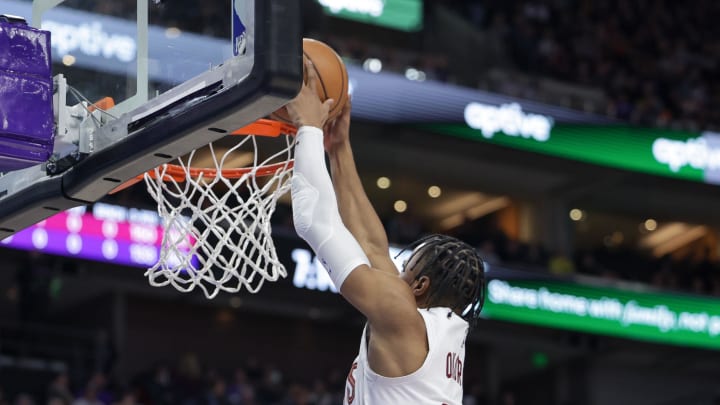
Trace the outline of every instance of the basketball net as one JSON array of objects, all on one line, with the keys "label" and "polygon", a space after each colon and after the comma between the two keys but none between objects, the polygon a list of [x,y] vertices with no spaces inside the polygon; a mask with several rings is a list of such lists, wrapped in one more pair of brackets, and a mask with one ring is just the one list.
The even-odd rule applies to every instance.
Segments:
[{"label": "basketball net", "polygon": [[[187,157],[177,159],[176,164],[165,164],[143,175],[149,193],[158,204],[158,212],[162,219],[164,231],[159,261],[145,272],[152,286],[172,286],[182,292],[189,292],[198,287],[211,300],[221,291],[236,293],[244,287],[251,293],[259,291],[265,281],[275,281],[288,274],[278,258],[271,234],[271,217],[275,210],[278,199],[289,190],[293,164],[292,156],[295,128],[275,121],[259,120],[258,122],[233,133],[239,142],[224,153],[211,143],[207,147],[215,167],[201,168],[192,167],[198,151],[191,152]],[[258,136],[280,137],[282,133],[284,142],[279,138],[281,148],[267,157],[259,158]],[[248,167],[228,169],[224,167],[242,150],[252,150],[252,162]]]}]

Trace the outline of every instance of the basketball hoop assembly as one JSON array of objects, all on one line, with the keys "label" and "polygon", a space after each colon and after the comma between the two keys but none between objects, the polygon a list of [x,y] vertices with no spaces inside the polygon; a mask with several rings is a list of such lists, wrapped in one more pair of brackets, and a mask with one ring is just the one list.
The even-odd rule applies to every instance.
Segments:
[{"label": "basketball hoop assembly", "polygon": [[[145,272],[152,286],[170,285],[182,292],[190,292],[196,287],[200,288],[208,299],[214,298],[220,291],[235,293],[244,287],[251,293],[257,292],[265,281],[274,281],[287,275],[286,270],[278,259],[271,234],[271,218],[279,198],[289,190],[293,164],[292,153],[296,128],[281,122],[263,119],[232,133],[237,143],[225,151],[211,142],[207,147],[213,163],[212,167],[199,168],[192,165],[198,158],[198,149],[183,158],[178,158],[175,164],[164,164],[134,180],[144,179],[150,194],[158,204],[158,212],[163,221],[164,232],[159,262]],[[262,138],[274,138],[280,145],[270,155],[260,158]],[[246,168],[225,168],[237,160],[239,155],[252,162]]]}]

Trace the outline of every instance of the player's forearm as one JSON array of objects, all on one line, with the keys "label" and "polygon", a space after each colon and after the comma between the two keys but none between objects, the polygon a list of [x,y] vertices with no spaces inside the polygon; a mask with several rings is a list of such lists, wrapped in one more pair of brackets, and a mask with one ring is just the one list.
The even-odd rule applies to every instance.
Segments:
[{"label": "player's forearm", "polygon": [[375,210],[365,192],[357,171],[351,147],[348,141],[333,149],[330,155],[330,162],[334,188],[337,196],[340,214],[344,223],[361,245],[372,261],[374,256],[388,257],[388,241],[385,230]]},{"label": "player's forearm", "polygon": [[366,254],[361,246],[343,223],[339,213],[334,190],[325,163],[323,145],[323,134],[320,129],[303,125],[298,131],[295,149],[295,163],[291,188],[294,225],[299,236],[307,241],[327,270],[335,286],[340,291],[346,277],[356,268],[370,263]]}]

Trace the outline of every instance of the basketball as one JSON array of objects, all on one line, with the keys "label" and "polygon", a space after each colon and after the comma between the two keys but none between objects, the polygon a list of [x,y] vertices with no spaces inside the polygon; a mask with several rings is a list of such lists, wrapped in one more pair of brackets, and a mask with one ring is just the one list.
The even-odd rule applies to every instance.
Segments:
[{"label": "basketball", "polygon": [[[323,42],[313,39],[305,38],[303,41],[303,52],[304,60],[309,59],[317,74],[318,82],[317,91],[318,95],[322,101],[332,98],[336,101],[332,106],[329,112],[329,120],[333,119],[341,113],[348,100],[348,75],[345,65],[339,55],[329,46]],[[292,123],[286,109],[283,107],[271,115],[271,118],[288,123]],[[307,72],[304,71],[304,82],[307,82]]]}]

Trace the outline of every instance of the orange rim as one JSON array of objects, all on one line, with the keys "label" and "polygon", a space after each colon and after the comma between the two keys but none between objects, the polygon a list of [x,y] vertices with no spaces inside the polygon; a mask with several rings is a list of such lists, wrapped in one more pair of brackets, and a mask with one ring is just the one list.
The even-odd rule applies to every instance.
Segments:
[{"label": "orange rim", "polygon": [[[186,168],[173,164],[165,164],[163,181],[169,181],[184,182],[188,173],[190,177],[197,178],[201,175],[205,178],[216,178],[219,171],[224,178],[233,179],[239,178],[253,171],[255,171],[257,177],[270,176],[283,169],[288,169],[292,168],[294,164],[293,160],[283,162],[250,168],[240,168],[219,170],[214,168],[196,168],[192,167]],[[278,121],[269,119],[260,119],[229,134],[233,136],[251,136],[277,137],[283,134],[290,135],[294,135],[298,132],[295,126]],[[146,174],[153,178],[157,178],[155,169],[152,169],[129,180],[112,190],[109,194],[113,194],[125,189],[143,180]]]},{"label": "orange rim", "polygon": [[282,123],[284,122],[268,119],[259,119],[253,123],[232,132],[231,135],[249,135],[273,137],[277,137],[282,134],[291,135],[295,135],[297,131],[296,127],[290,124]]}]

